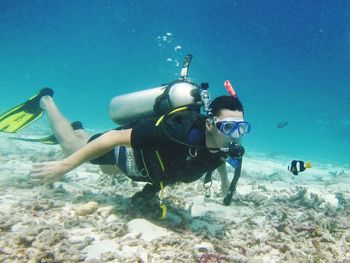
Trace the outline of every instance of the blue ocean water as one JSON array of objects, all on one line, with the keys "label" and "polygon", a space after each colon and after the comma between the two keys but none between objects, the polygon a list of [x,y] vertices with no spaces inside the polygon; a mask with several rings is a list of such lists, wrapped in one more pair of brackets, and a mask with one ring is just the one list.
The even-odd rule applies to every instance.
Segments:
[{"label": "blue ocean water", "polygon": [[[244,140],[247,152],[262,152],[271,157],[288,156],[292,158],[345,165],[350,163],[350,118],[348,101],[350,97],[350,2],[346,0],[305,1],[291,0],[282,1],[272,0],[265,1],[227,0],[197,1],[191,0],[115,1],[21,0],[2,0],[0,4],[0,89],[3,95],[0,106],[0,113],[31,96],[42,87],[49,86],[55,90],[55,98],[63,113],[71,120],[81,120],[86,127],[103,130],[115,127],[108,115],[108,103],[116,95],[153,87],[177,78],[182,60],[187,53],[194,55],[189,75],[197,82],[209,82],[212,97],[224,94],[223,81],[230,79],[245,106],[246,118],[252,125],[252,132]],[[280,121],[289,121],[285,128],[276,128]]]}]

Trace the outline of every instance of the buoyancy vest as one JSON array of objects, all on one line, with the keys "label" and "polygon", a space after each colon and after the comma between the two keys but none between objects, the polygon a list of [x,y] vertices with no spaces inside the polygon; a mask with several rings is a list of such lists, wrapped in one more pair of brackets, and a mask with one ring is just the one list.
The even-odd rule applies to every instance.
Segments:
[{"label": "buoyancy vest", "polygon": [[162,181],[166,184],[172,184],[176,182],[192,182],[197,180],[207,172],[214,170],[224,162],[226,158],[226,154],[221,152],[216,153],[212,153],[205,149],[205,121],[206,117],[202,115],[197,111],[190,107],[183,107],[172,112],[165,118],[159,120],[154,124],[162,130],[165,139],[164,146],[157,149],[144,149],[140,150],[140,155],[136,152],[135,156],[138,164],[142,165],[141,169],[147,169],[151,182],[157,184]]}]

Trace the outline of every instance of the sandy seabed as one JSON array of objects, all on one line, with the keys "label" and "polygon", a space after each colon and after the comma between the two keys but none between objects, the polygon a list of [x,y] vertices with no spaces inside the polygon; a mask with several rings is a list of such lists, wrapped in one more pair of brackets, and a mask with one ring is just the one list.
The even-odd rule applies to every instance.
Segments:
[{"label": "sandy seabed", "polygon": [[63,180],[50,186],[34,185],[30,180],[29,172],[33,163],[62,158],[59,147],[11,140],[7,134],[0,134],[0,262],[294,262],[350,262],[350,167],[340,167],[324,164],[319,164],[295,177],[286,170],[289,160],[270,159],[263,155],[248,153],[245,159],[237,194],[229,208],[222,205],[223,197],[220,192],[220,182],[215,174],[210,197],[205,198],[202,180],[189,184],[179,184],[166,188],[164,196],[168,209],[168,217],[164,220],[159,219],[158,199],[135,207],[129,198],[143,187],[142,183],[134,183],[122,175],[113,176],[103,174],[96,165],[86,164],[66,175]]}]

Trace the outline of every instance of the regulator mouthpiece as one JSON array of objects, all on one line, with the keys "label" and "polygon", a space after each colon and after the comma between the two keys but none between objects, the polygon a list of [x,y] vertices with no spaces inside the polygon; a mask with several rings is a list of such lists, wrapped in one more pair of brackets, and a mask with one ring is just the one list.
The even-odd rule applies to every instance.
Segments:
[{"label": "regulator mouthpiece", "polygon": [[244,147],[243,147],[239,144],[235,142],[231,142],[228,148],[221,148],[221,151],[225,152],[232,158],[240,158],[244,156],[245,151]]}]

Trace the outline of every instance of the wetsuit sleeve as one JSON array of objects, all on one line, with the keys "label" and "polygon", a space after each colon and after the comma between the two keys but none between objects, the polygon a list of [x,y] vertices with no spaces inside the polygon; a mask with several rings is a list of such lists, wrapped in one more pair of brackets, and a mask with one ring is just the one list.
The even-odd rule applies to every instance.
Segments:
[{"label": "wetsuit sleeve", "polygon": [[157,126],[155,126],[154,122],[149,120],[148,121],[146,120],[147,121],[142,121],[137,124],[132,128],[131,137],[131,144],[132,148],[137,149],[155,149],[169,144],[169,142],[163,131],[161,127]]}]

